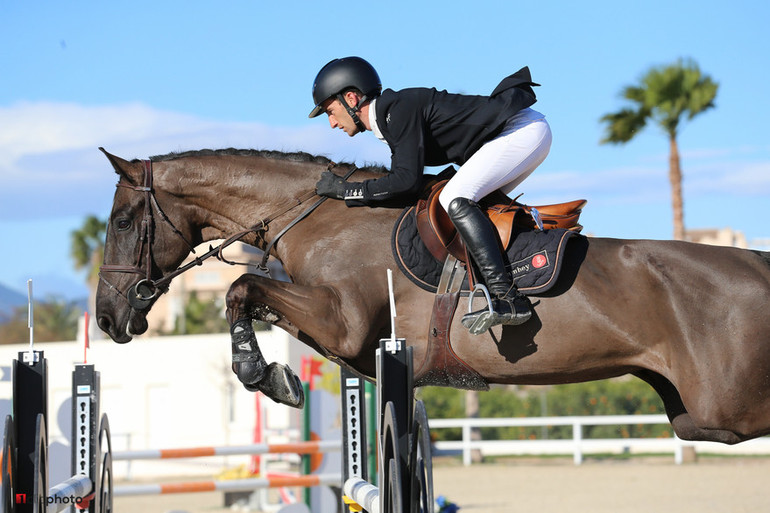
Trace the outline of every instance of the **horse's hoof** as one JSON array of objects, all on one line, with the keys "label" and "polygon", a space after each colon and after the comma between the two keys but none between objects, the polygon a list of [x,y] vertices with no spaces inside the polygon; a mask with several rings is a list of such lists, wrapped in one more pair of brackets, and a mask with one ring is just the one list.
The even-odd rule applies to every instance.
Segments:
[{"label": "horse's hoof", "polygon": [[232,354],[232,369],[240,381],[245,385],[255,385],[261,381],[264,377],[267,366],[267,363],[262,355],[257,342],[256,336],[253,329],[251,319],[240,319],[232,324],[231,328]]},{"label": "horse's hoof", "polygon": [[[273,362],[267,368],[264,379],[259,384],[257,389],[276,402],[282,404],[301,409],[304,405],[305,398],[302,383],[290,367]],[[247,386],[246,389],[254,390]]]}]

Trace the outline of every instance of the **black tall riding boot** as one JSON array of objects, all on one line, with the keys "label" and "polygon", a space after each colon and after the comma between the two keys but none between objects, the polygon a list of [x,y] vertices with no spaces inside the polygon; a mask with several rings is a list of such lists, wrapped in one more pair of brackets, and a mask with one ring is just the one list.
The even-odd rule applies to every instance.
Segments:
[{"label": "black tall riding boot", "polygon": [[492,302],[492,310],[486,308],[466,314],[462,320],[463,325],[473,334],[483,333],[492,326],[500,324],[517,325],[526,322],[532,315],[531,303],[528,298],[517,290],[506,268],[500,249],[494,226],[475,202],[465,198],[456,198],[449,205],[448,214],[466,246],[490,294]]}]

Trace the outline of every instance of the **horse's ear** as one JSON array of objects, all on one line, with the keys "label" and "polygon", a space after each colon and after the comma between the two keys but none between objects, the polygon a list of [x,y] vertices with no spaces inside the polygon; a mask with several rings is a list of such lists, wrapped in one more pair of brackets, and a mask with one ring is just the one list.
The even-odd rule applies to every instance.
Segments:
[{"label": "horse's ear", "polygon": [[141,185],[143,177],[143,172],[140,163],[136,162],[130,162],[109,153],[103,147],[99,147],[99,150],[103,152],[112,165],[116,173],[123,178],[134,185]]}]

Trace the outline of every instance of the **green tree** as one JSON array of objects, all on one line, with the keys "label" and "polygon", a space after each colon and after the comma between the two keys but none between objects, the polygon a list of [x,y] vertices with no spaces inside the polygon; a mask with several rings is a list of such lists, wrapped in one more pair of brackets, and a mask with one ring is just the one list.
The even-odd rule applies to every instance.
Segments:
[{"label": "green tree", "polygon": [[[621,378],[573,384],[567,384],[544,387],[528,387],[514,391],[502,386],[494,386],[488,391],[479,394],[479,418],[506,417],[572,416],[605,415],[635,415],[664,413],[663,401],[648,384],[636,378],[630,379]],[[463,418],[465,391],[434,387],[426,387],[418,389],[418,398],[424,400],[429,418]],[[588,438],[673,437],[670,425],[630,424],[632,425],[594,426],[584,426],[583,437]],[[525,427],[483,428],[481,433],[484,440],[520,440],[544,437],[544,427]],[[550,426],[545,429],[548,439],[572,439],[572,426]],[[461,438],[460,429],[440,429],[431,434],[438,440],[456,440]]]},{"label": "green tree", "polygon": [[184,317],[177,318],[175,328],[173,334],[196,334],[219,333],[228,332],[229,326],[224,316],[224,308],[221,301],[209,300],[200,300],[196,292],[191,292],[184,310]]},{"label": "green tree", "polygon": [[[465,392],[457,389],[438,387],[423,387],[416,390],[417,398],[424,401],[429,418],[463,418],[465,415],[464,396]],[[462,436],[460,428],[445,429],[437,430],[431,434],[438,440],[459,440]]]},{"label": "green tree", "polygon": [[[43,302],[34,302],[34,342],[74,341],[77,333],[78,319],[81,311],[76,302],[70,301],[54,296],[50,296]],[[0,344],[25,343],[29,341],[28,314],[27,306],[15,308],[7,321],[0,324]]]},{"label": "green tree", "polygon": [[684,240],[684,225],[681,165],[677,139],[683,121],[692,119],[699,114],[713,107],[719,84],[715,82],[707,75],[703,75],[695,61],[688,59],[680,59],[674,64],[652,68],[642,76],[638,84],[627,86],[622,90],[622,97],[629,101],[632,105],[616,112],[604,115],[600,120],[606,124],[606,131],[601,143],[621,144],[630,141],[650,120],[659,125],[667,136],[669,141],[669,178],[671,187],[674,230],[674,239]]},{"label": "green tree", "polygon": [[103,260],[105,239],[106,235],[106,222],[93,215],[89,215],[85,219],[81,228],[71,232],[71,256],[74,262],[76,270],[86,270],[88,284],[94,289],[98,281],[99,268]]},{"label": "green tree", "polygon": [[[70,253],[76,269],[86,271],[86,280],[89,290],[89,295],[86,310],[95,313],[96,292],[99,281],[99,270],[104,258],[104,250],[107,222],[93,215],[89,215],[85,218],[82,226],[78,229],[71,232],[71,244]],[[95,316],[91,316],[90,326],[85,327],[92,336],[100,337],[101,333],[95,326]]]}]

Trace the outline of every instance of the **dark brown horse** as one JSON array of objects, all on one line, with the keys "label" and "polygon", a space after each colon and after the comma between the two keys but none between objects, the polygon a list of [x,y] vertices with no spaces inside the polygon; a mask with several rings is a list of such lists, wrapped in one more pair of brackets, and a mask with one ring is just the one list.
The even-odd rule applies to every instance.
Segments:
[{"label": "dark brown horse", "polygon": [[[555,384],[608,378],[630,373],[650,383],[661,396],[678,437],[734,443],[770,433],[770,253],[681,242],[576,237],[567,250],[582,257],[557,291],[535,299],[535,316],[524,325],[498,327],[481,336],[470,336],[455,315],[450,331],[455,365],[477,372],[486,383]],[[226,238],[263,222],[263,229],[244,237],[264,250],[277,234],[313,201],[314,184],[331,163],[323,158],[272,152],[205,151],[155,158],[152,166],[106,154],[120,177],[108,228],[102,277],[97,296],[98,325],[117,342],[125,343],[148,328],[145,317],[157,291],[188,255],[191,247],[208,240]],[[248,273],[235,281],[227,295],[227,313],[230,323],[255,317],[272,323],[324,354],[370,377],[374,374],[374,355],[378,340],[391,333],[386,268],[396,269],[390,239],[399,208],[348,208],[340,201],[328,200],[286,233],[271,250],[289,275],[290,283]],[[434,297],[395,271],[396,332],[414,347],[416,381],[421,384],[441,384],[442,360],[427,357],[431,354],[429,327]],[[353,179],[362,180],[382,170],[356,170]],[[338,165],[334,171],[341,175],[352,166]],[[459,310],[467,310],[467,299],[460,299]]]}]

